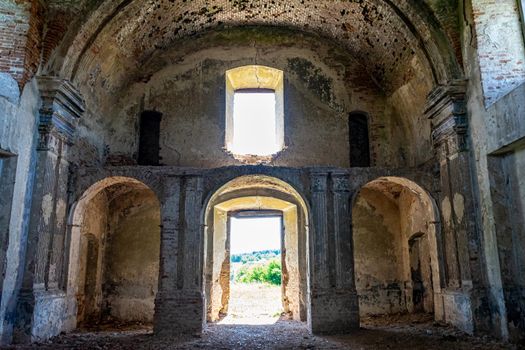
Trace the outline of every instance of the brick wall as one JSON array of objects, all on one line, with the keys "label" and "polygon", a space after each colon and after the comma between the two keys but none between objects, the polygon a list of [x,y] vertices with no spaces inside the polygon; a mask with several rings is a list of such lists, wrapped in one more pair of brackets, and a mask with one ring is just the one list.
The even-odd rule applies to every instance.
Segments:
[{"label": "brick wall", "polygon": [[58,8],[50,9],[46,15],[46,20],[47,20],[42,42],[42,62],[43,64],[47,63],[53,51],[59,44],[68,28],[68,26],[71,21],[71,16],[73,16],[73,13],[65,10],[61,10]]},{"label": "brick wall", "polygon": [[40,43],[43,24],[42,19],[42,7],[40,1],[22,0],[0,0],[0,71],[11,74],[18,83],[21,89],[29,79],[34,75],[38,68],[40,60]]},{"label": "brick wall", "polygon": [[475,27],[481,73],[481,77],[486,108],[491,105],[520,85],[525,82],[525,69],[524,65],[525,50],[517,0],[472,0]]}]

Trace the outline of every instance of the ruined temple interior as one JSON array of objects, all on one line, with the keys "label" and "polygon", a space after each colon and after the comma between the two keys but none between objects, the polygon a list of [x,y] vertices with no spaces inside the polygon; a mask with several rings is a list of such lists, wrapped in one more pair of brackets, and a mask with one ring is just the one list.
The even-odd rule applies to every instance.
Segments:
[{"label": "ruined temple interior", "polygon": [[[223,331],[235,338],[241,328],[217,326],[230,304],[230,219],[239,212],[277,215],[282,221],[282,306],[287,318],[273,328],[242,328],[244,340],[222,348],[277,348],[271,343],[273,336],[282,348],[296,348],[290,337],[278,332],[289,327],[320,349],[338,336],[340,348],[380,348],[384,345],[355,343],[373,320],[381,320],[385,333],[395,320],[425,316],[421,346],[440,328],[459,333],[466,349],[483,335],[501,347],[525,345],[525,33],[524,0],[250,0],[0,0],[0,346],[37,345],[80,332],[93,332],[95,341],[101,324],[118,332],[121,325],[139,324],[155,342],[168,338],[173,349],[195,336],[214,350]],[[253,335],[266,331],[264,347]]]}]

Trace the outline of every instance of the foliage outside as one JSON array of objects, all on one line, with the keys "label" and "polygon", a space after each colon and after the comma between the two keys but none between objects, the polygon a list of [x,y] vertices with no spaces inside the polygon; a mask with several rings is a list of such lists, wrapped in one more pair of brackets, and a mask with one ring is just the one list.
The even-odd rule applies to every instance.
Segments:
[{"label": "foliage outside", "polygon": [[245,254],[232,255],[231,259],[233,267],[231,279],[240,283],[267,283],[273,285],[281,285],[281,256],[279,250],[265,250],[267,251],[262,251]]},{"label": "foliage outside", "polygon": [[231,263],[238,263],[240,262],[244,264],[251,262],[258,262],[258,261],[274,259],[280,257],[280,250],[264,250],[260,251],[256,251],[251,253],[235,254],[231,255]]}]

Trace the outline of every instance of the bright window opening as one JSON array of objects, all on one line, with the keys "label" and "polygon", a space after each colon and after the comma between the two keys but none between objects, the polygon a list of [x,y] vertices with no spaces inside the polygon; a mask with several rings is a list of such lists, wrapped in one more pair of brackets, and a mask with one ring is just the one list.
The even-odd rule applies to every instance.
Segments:
[{"label": "bright window opening", "polygon": [[233,142],[231,150],[233,154],[268,156],[278,152],[280,150],[276,135],[275,92],[270,90],[241,91],[234,92],[233,123]]},{"label": "bright window opening", "polygon": [[220,322],[224,324],[273,324],[278,320],[283,310],[281,291],[282,274],[281,269],[281,244],[282,218],[278,216],[252,216],[250,217],[230,217],[230,224],[230,289],[230,298],[228,316]]},{"label": "bright window opening", "polygon": [[237,159],[246,163],[258,163],[271,161],[272,156],[284,149],[284,106],[283,95],[284,87],[282,71],[270,67],[251,65],[231,69],[226,72],[226,104],[225,139],[226,149]]}]

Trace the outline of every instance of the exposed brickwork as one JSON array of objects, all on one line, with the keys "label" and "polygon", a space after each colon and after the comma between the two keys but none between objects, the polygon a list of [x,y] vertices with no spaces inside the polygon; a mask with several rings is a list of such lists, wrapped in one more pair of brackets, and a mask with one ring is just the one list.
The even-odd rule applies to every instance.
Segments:
[{"label": "exposed brickwork", "polygon": [[67,70],[75,77],[82,70],[87,69],[83,62],[95,62],[97,58],[108,56],[106,50],[114,51],[116,47],[121,52],[118,59],[122,61],[122,65],[128,65],[127,58],[133,57],[135,62],[147,61],[160,48],[170,47],[176,40],[218,27],[242,25],[259,25],[282,26],[313,32],[336,39],[357,58],[363,61],[363,66],[385,90],[394,90],[412,76],[409,65],[399,62],[410,62],[415,55],[423,56],[419,49],[419,44],[403,19],[395,14],[395,7],[384,2],[370,1],[302,1],[298,0],[282,2],[266,1],[211,1],[199,0],[182,2],[165,0],[147,2],[138,0],[121,7],[101,9],[82,30],[70,51],[71,57],[66,57]]},{"label": "exposed brickwork", "polygon": [[21,1],[7,1],[5,0],[0,2],[0,71],[11,74],[17,81],[21,89],[27,81],[33,76],[39,66],[40,58],[40,39],[43,25],[42,18],[42,7],[40,2],[27,0]]},{"label": "exposed brickwork", "polygon": [[26,42],[24,64],[24,74],[20,83],[23,86],[27,81],[31,79],[38,69],[40,63],[41,47],[41,37],[44,23],[43,14],[43,8],[40,2],[34,0],[31,2],[30,15],[28,23],[28,30]]},{"label": "exposed brickwork", "polygon": [[519,16],[518,2],[514,0],[476,0],[472,2],[481,75],[485,104],[488,107],[518,86],[525,82],[525,69],[524,65],[525,51],[523,42],[522,29]]},{"label": "exposed brickwork", "polygon": [[462,61],[461,44],[458,15],[458,0],[429,0],[428,2],[438,20],[451,43],[459,63]]},{"label": "exposed brickwork", "polygon": [[67,30],[71,20],[72,13],[58,9],[50,9],[47,14],[47,21],[45,30],[42,42],[42,64],[47,63],[53,51],[59,44],[63,38]]}]

